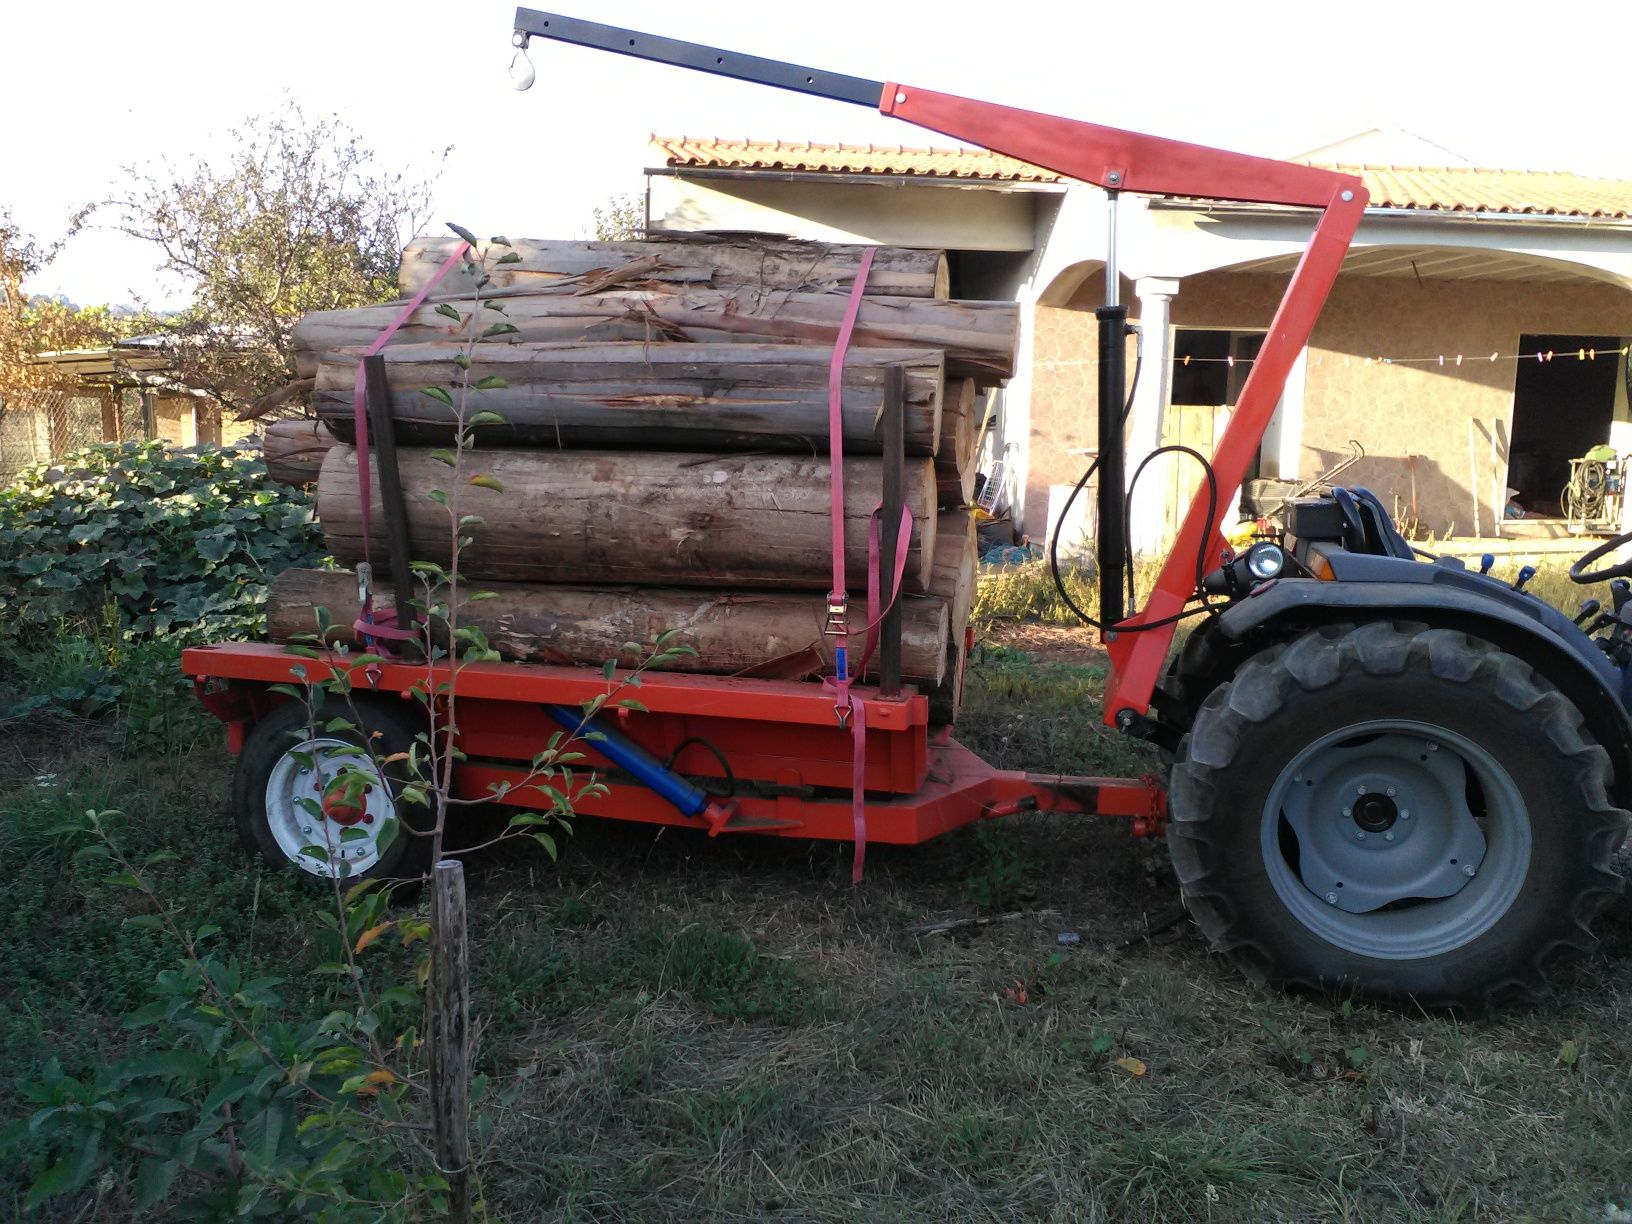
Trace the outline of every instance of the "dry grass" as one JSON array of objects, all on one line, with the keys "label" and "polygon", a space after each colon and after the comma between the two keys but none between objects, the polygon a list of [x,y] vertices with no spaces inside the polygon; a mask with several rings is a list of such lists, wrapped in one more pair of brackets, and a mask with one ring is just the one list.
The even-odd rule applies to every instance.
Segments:
[{"label": "dry grass", "polygon": [[[498,1081],[535,1063],[519,1102],[495,1134],[486,1186],[491,1203],[506,1218],[687,1219],[1356,1219],[1597,1218],[1627,1190],[1632,1044],[1624,1023],[1632,995],[1618,984],[1632,946],[1625,907],[1605,921],[1609,955],[1571,977],[1541,1011],[1464,1021],[1267,994],[1242,981],[1181,921],[1164,851],[1092,822],[1032,816],[959,833],[917,850],[874,849],[862,889],[848,887],[848,849],[769,841],[729,843],[587,823],[559,868],[483,865],[483,1005],[516,1001],[487,1031],[484,1056]],[[999,646],[979,657],[965,739],[1001,763],[1089,772],[1139,770],[1143,762],[1096,726],[1098,668],[1035,663]],[[914,937],[912,929],[934,919],[983,912],[975,899],[995,900],[994,910],[1050,911],[940,937]],[[1061,947],[1058,932],[1080,932],[1081,945]]]},{"label": "dry grass", "polygon": [[[917,849],[872,848],[864,886],[849,886],[849,847],[703,836],[584,821],[557,865],[530,848],[487,852],[470,863],[482,1068],[488,1077],[482,1184],[494,1216],[509,1220],[1355,1220],[1598,1219],[1632,1189],[1631,907],[1623,903],[1601,922],[1607,948],[1536,1011],[1468,1020],[1281,996],[1252,987],[1211,954],[1182,915],[1162,846],[1136,843],[1111,824],[1033,815],[966,830]],[[117,1022],[172,954],[144,933],[130,932],[44,830],[78,805],[123,805],[140,851],[172,845],[189,856],[165,878],[175,897],[227,928],[222,937],[252,965],[299,980],[319,957],[306,891],[245,868],[225,815],[227,762],[213,735],[157,758],[122,760],[59,736],[0,744],[0,931],[0,1029],[13,1071],[0,1079],[0,1108],[17,1109],[11,1086],[53,1053],[74,1067],[102,1065],[131,1040]],[[1089,773],[1141,773],[1151,762],[1097,724],[1102,672],[1092,650],[1042,663],[1013,649],[1014,640],[1047,651],[1050,631],[994,631],[975,655],[963,740],[1000,765]],[[912,933],[936,919],[1027,910],[1028,915],[941,937]],[[0,1170],[0,1203],[14,1206],[19,1187]]]}]

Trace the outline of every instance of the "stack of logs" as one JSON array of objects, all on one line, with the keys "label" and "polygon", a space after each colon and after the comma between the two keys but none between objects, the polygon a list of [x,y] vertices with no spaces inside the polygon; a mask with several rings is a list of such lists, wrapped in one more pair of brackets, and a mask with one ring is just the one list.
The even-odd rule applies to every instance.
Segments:
[{"label": "stack of logs", "polygon": [[[504,422],[476,426],[476,449],[461,457],[460,514],[481,516],[459,561],[470,588],[492,594],[461,609],[461,623],[478,626],[506,659],[594,665],[669,628],[698,652],[672,665],[691,672],[788,678],[830,673],[832,639],[823,633],[831,571],[827,388],[831,355],[863,248],[754,238],[613,243],[516,241],[509,264],[488,263],[480,295],[466,264],[450,272],[383,350],[411,556],[446,564],[452,535],[448,512],[431,493],[452,488],[445,450],[454,443],[455,410],[423,389],[445,387],[458,403],[466,328],[440,304],[468,317],[480,296],[504,311],[476,310],[482,325],[503,320],[516,330],[474,345],[468,383],[497,375],[504,386],[468,393],[466,414],[493,412]],[[889,369],[903,370],[904,505],[913,517],[903,580],[902,678],[930,695],[933,717],[950,723],[958,710],[976,563],[972,501],[981,393],[1013,373],[1018,312],[1011,302],[947,301],[944,254],[878,248],[843,373],[846,552],[854,631],[865,625],[869,521],[882,496],[881,418]],[[264,436],[268,472],[289,483],[315,482],[324,537],[335,559],[349,565],[363,559],[363,528],[352,412],[359,359],[402,308],[392,305],[310,314],[295,327],[301,378],[309,380],[318,419],[277,423]],[[278,577],[268,607],[274,641],[312,632],[318,606],[348,626],[357,588],[350,573],[298,570]],[[405,252],[399,283],[405,298],[418,292],[452,252],[452,242],[421,238]],[[386,577],[386,520],[375,478],[370,541],[375,574]],[[381,581],[375,601],[389,607],[393,592]]]}]

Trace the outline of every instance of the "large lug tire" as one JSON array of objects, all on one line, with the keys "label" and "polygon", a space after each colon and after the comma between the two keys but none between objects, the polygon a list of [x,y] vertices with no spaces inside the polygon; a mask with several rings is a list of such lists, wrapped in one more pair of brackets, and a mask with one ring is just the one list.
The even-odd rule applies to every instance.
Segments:
[{"label": "large lug tire", "polygon": [[1535,996],[1554,961],[1592,948],[1591,920],[1623,887],[1610,862],[1627,835],[1628,814],[1610,803],[1611,761],[1586,730],[1578,708],[1525,663],[1461,632],[1385,622],[1316,630],[1254,657],[1203,702],[1172,770],[1169,848],[1189,912],[1215,946],[1258,982],[1440,1007],[1489,1005]]},{"label": "large lug tire", "polygon": [[[427,808],[399,801],[405,778],[404,762],[387,759],[408,752],[423,724],[419,706],[361,698],[351,704],[330,696],[311,718],[303,702],[282,702],[255,726],[237,760],[230,801],[242,844],[278,868],[296,870],[317,879],[411,879],[421,877],[429,866],[430,838],[409,833],[429,825]],[[359,802],[350,802],[332,786],[342,767],[359,770],[372,780]],[[328,729],[336,718],[345,720],[360,730]],[[370,754],[357,754],[368,736]],[[330,784],[331,802],[325,803],[325,783]],[[308,847],[322,847],[323,854],[309,853]]]}]

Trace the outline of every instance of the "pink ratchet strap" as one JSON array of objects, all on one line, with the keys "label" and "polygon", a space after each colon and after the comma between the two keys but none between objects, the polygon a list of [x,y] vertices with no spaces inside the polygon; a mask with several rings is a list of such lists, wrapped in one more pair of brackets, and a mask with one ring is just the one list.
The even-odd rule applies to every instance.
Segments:
[{"label": "pink ratchet strap", "polygon": [[[359,358],[356,371],[353,397],[355,444],[360,502],[362,539],[367,580],[359,583],[361,607],[353,628],[363,639],[367,648],[383,654],[391,653],[386,642],[418,639],[415,629],[395,626],[395,608],[375,612],[373,607],[372,566],[370,557],[372,492],[364,362]],[[364,358],[380,353],[391,338],[422,304],[444,277],[470,250],[469,243],[461,241],[428,281],[404,306],[389,325],[364,352]],[[397,583],[408,582],[409,575],[392,575]]]},{"label": "pink ratchet strap", "polygon": [[[842,386],[845,361],[876,249],[863,250],[843,321],[836,337],[830,368],[828,395],[829,416],[833,586],[829,595],[827,632],[835,638],[835,675],[825,682],[835,693],[835,711],[841,727],[850,726],[853,738],[852,806],[854,833],[853,884],[862,880],[866,842],[865,780],[866,741],[865,703],[853,701],[850,692],[852,679],[848,655],[848,600],[845,559],[845,505],[842,428]],[[899,593],[912,526],[911,514],[905,507],[895,562],[894,582],[886,598],[881,600],[878,577],[879,563],[878,508],[874,509],[869,529],[869,573],[867,642],[857,673],[863,670],[873,650],[877,627]]]}]

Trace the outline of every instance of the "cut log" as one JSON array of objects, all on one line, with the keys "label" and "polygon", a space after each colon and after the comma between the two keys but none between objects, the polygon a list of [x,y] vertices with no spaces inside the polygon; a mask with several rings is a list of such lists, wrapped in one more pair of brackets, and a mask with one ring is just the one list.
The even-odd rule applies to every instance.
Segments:
[{"label": "cut log", "polygon": [[[489,289],[522,288],[529,292],[581,293],[598,285],[652,282],[689,287],[744,288],[760,291],[850,292],[864,246],[750,236],[676,236],[625,242],[567,241],[515,239],[508,249],[481,244],[476,257],[488,256]],[[874,296],[946,298],[948,279],[946,256],[939,251],[877,246],[864,292]],[[424,237],[413,240],[404,251],[398,279],[404,299],[414,296],[455,250],[457,238]],[[475,277],[459,268],[451,269],[437,287],[439,293],[473,293]],[[507,252],[520,256],[520,261],[501,265],[496,261]]]},{"label": "cut log", "polygon": [[979,423],[977,419],[979,394],[974,379],[963,378],[950,381],[945,389],[940,427],[940,443],[935,452],[938,458],[937,469],[963,473],[971,470],[977,462],[976,434]]},{"label": "cut log", "polygon": [[960,715],[965,698],[965,684],[968,656],[969,630],[961,634],[953,635],[948,646],[946,669],[942,681],[924,690],[929,706],[929,718],[931,725],[954,725]]},{"label": "cut log", "polygon": [[977,471],[972,465],[962,473],[937,471],[936,476],[938,505],[947,510],[971,506],[974,500]]},{"label": "cut log", "polygon": [[[459,609],[459,624],[482,629],[492,647],[509,660],[591,666],[615,658],[627,667],[641,660],[621,653],[625,642],[649,644],[664,630],[680,630],[678,639],[698,652],[662,665],[662,669],[709,674],[734,674],[813,649],[829,675],[833,666],[831,638],[823,635],[826,595],[775,592],[703,591],[672,588],[593,588],[472,582]],[[268,637],[281,643],[316,633],[318,607],[330,613],[329,641],[361,645],[353,628],[357,580],[351,572],[293,569],[276,577],[267,600]],[[910,682],[931,687],[942,683],[948,652],[947,603],[941,599],[908,597],[903,602],[902,656],[904,677]],[[395,593],[389,584],[375,584],[375,603],[391,607]],[[433,621],[438,643],[446,647],[446,623]],[[491,598],[468,600],[477,590],[490,593]]]},{"label": "cut log", "polygon": [[[579,296],[524,295],[505,299],[503,315],[482,310],[476,322],[483,328],[502,317],[518,331],[492,343],[594,343],[615,341],[802,344],[829,347],[834,343],[848,300],[841,294],[803,293],[761,294],[740,290],[626,291]],[[852,348],[916,348],[944,350],[948,377],[972,377],[989,386],[1013,374],[1018,336],[1018,307],[1015,302],[947,301],[893,297],[868,297],[861,304]],[[393,322],[402,307],[385,305],[307,314],[294,326],[293,337],[300,376],[314,376],[320,352],[369,345]],[[451,305],[469,315],[470,300],[428,302],[413,313],[394,336],[394,345],[463,340],[470,326],[435,312],[438,305]]]},{"label": "cut log", "polygon": [[936,453],[936,474],[940,504],[947,508],[969,505],[974,498],[978,450],[975,439],[978,423],[976,419],[977,389],[974,379],[953,379],[947,386],[943,404],[940,444]]},{"label": "cut log", "polygon": [[930,702],[930,721],[939,724],[955,724],[963,702],[963,676],[967,653],[967,629],[974,599],[978,574],[977,526],[972,511],[964,510],[942,511],[938,519],[929,589],[932,595],[947,600],[949,620],[948,650],[944,677],[938,684],[925,690]]},{"label": "cut log", "polygon": [[948,600],[951,631],[959,636],[968,623],[976,590],[978,567],[977,524],[970,509],[942,511],[938,518],[928,590],[931,594]]},{"label": "cut log", "polygon": [[[829,463],[824,459],[775,456],[606,451],[485,450],[466,453],[461,480],[484,476],[503,489],[464,484],[457,511],[484,519],[466,530],[473,540],[461,555],[465,573],[472,578],[536,582],[828,590],[831,584]],[[454,489],[455,474],[426,451],[406,449],[398,453],[413,558],[446,564],[450,556],[450,513],[431,494]],[[350,565],[363,555],[355,449],[337,445],[328,455],[318,486],[319,513],[332,555]],[[903,587],[914,594],[924,592],[933,553],[936,519],[932,461],[907,461],[905,503],[914,518]],[[882,462],[858,457],[845,463],[846,565],[859,581],[866,576],[869,516],[882,497]],[[385,536],[375,480],[372,524],[375,561],[385,555]]]},{"label": "cut log", "polygon": [[265,427],[262,438],[262,454],[268,477],[276,482],[293,486],[302,486],[316,482],[325,456],[337,440],[321,421],[306,419],[272,422]]},{"label": "cut log", "polygon": [[[813,346],[753,344],[664,344],[614,343],[594,345],[479,345],[468,374],[470,386],[487,377],[501,377],[507,386],[472,392],[463,400],[468,417],[487,410],[504,417],[504,423],[479,427],[476,436],[481,447],[681,449],[695,451],[779,450],[807,454],[827,452],[829,352]],[[906,372],[905,442],[908,455],[932,455],[943,435],[940,418],[943,363],[939,352],[907,349],[857,349],[846,357],[843,399],[846,452],[878,453],[875,423],[882,406],[885,370],[898,363]],[[391,346],[384,351],[398,441],[422,445],[451,445],[456,411],[423,391],[428,385],[448,388],[458,404],[464,375],[453,360],[463,349],[449,342]],[[353,441],[353,390],[359,349],[324,354],[315,392],[318,412],[341,440]]]}]

